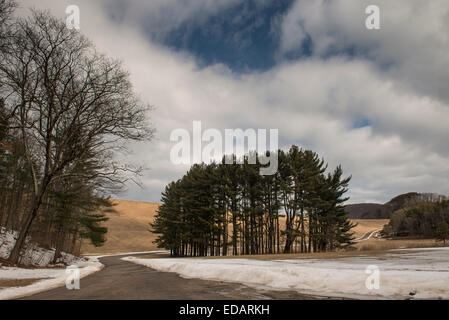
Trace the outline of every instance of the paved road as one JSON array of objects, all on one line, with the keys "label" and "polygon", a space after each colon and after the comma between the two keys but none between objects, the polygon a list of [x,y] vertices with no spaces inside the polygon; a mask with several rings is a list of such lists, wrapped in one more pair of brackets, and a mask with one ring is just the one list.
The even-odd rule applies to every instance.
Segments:
[{"label": "paved road", "polygon": [[122,256],[103,257],[100,260],[106,267],[102,270],[80,280],[80,290],[68,290],[64,287],[54,289],[24,298],[25,299],[44,300],[48,299],[59,300],[81,299],[85,300],[98,299],[131,299],[135,300],[142,299],[153,300],[151,299],[169,300],[174,299],[203,300],[239,299],[243,300],[260,299],[291,299],[300,300],[317,298],[293,292],[271,291],[257,290],[238,284],[192,279],[184,279],[174,273],[160,272],[144,266],[121,260]]}]

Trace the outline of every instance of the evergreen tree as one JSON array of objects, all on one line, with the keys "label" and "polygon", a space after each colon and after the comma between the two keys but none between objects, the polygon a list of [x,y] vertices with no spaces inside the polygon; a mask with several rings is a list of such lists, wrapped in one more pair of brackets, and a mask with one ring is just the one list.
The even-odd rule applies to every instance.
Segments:
[{"label": "evergreen tree", "polygon": [[[349,221],[343,203],[349,199],[344,197],[351,177],[343,178],[340,165],[332,173],[324,174],[327,167],[315,152],[292,146],[288,152],[278,150],[279,162],[279,171],[272,176],[262,176],[258,173],[261,166],[256,152],[249,152],[239,163],[227,164],[224,157],[220,164],[194,164],[179,182],[169,184],[162,196],[162,202],[152,227],[153,231],[159,235],[155,242],[159,247],[171,250],[172,255],[183,256],[227,255],[230,243],[233,255],[290,252],[313,252],[335,250],[350,243],[352,239],[351,229],[355,226]],[[285,218],[285,229],[280,225]],[[233,160],[237,160],[235,155],[229,155]]]},{"label": "evergreen tree", "polygon": [[435,234],[436,239],[443,242],[444,246],[446,244],[446,240],[448,240],[449,238],[449,225],[446,221],[442,221],[440,222],[439,222],[436,229]]}]

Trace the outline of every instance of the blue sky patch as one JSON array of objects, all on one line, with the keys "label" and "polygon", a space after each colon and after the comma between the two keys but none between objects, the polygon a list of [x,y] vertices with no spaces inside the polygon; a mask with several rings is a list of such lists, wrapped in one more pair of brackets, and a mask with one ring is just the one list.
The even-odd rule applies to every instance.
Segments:
[{"label": "blue sky patch", "polygon": [[367,127],[372,125],[372,122],[368,119],[360,119],[358,120],[353,123],[353,127],[356,128],[360,128]]},{"label": "blue sky patch", "polygon": [[217,63],[224,63],[235,72],[244,72],[250,70],[264,71],[270,68],[276,64],[275,56],[279,45],[279,20],[288,10],[294,0],[286,0],[263,2],[256,0],[250,0],[232,6],[218,14],[193,21],[187,21],[167,34],[163,39],[157,39],[163,44],[175,50],[185,50],[197,57],[201,66],[205,66]]}]

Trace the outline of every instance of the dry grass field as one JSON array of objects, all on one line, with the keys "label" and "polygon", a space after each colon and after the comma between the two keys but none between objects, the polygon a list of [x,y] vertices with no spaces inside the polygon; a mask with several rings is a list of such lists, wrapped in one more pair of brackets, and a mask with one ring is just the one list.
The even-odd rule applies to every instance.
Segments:
[{"label": "dry grass field", "polygon": [[443,247],[443,242],[438,242],[434,239],[370,239],[357,243],[354,247],[359,251],[367,252],[370,251],[389,250],[393,249],[416,248]]},{"label": "dry grass field", "polygon": [[[413,248],[419,248],[436,247],[443,246],[443,244],[433,239],[381,239],[372,238],[360,242],[354,245],[357,251],[374,251],[372,252],[384,251],[392,249]],[[382,229],[384,225],[388,223],[389,219],[370,220],[366,220],[360,219],[351,221],[358,223],[358,226],[353,229],[355,233],[356,238],[360,237],[367,232],[372,231],[378,229]]]},{"label": "dry grass field", "polygon": [[115,213],[107,213],[109,220],[104,224],[108,229],[107,240],[104,246],[96,248],[87,242],[83,243],[81,250],[83,254],[103,254],[144,251],[157,250],[156,244],[152,243],[156,236],[149,231],[149,223],[153,221],[157,209],[160,204],[145,202],[141,202],[125,200],[113,200]]},{"label": "dry grass field", "polygon": [[372,230],[382,229],[384,225],[388,224],[389,220],[390,219],[353,219],[352,222],[357,223],[357,225],[353,230],[355,238],[358,238],[362,236],[367,232],[374,231]]},{"label": "dry grass field", "polygon": [[[125,200],[113,200],[115,204],[114,208],[116,212],[107,214],[110,219],[104,224],[108,229],[107,240],[104,246],[95,248],[88,242],[83,243],[82,250],[82,254],[107,254],[133,252],[159,250],[153,242],[156,236],[149,231],[149,223],[153,221],[156,211],[159,206],[157,203],[141,202]],[[401,248],[413,248],[432,247],[442,245],[429,238],[427,239],[388,240],[371,238],[371,239],[358,243],[353,246],[357,249],[349,253],[341,251],[335,253],[313,254],[309,256],[305,254],[299,255],[303,258],[334,258],[343,257],[356,254],[361,251],[368,251],[372,254],[390,249]],[[353,221],[358,225],[353,229],[356,238],[360,237],[367,232],[383,228],[384,225],[388,223],[388,219],[368,220],[358,219]],[[283,257],[276,255],[272,257],[269,255],[257,256],[258,259],[283,258],[298,257],[298,254],[290,254]],[[284,225],[283,220],[280,225]]]}]

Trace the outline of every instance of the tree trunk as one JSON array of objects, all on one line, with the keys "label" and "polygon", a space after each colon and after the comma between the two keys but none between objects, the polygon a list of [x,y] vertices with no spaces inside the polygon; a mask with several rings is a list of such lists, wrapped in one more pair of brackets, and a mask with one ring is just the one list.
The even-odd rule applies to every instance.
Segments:
[{"label": "tree trunk", "polygon": [[8,258],[8,261],[13,264],[18,264],[20,257],[20,252],[22,249],[25,242],[26,238],[29,233],[31,226],[33,222],[36,217],[42,202],[44,192],[42,191],[39,195],[37,199],[35,199],[34,204],[30,213],[25,219],[21,229],[17,240]]},{"label": "tree trunk", "polygon": [[227,208],[225,207],[224,217],[225,217],[224,221],[223,232],[223,250],[222,254],[223,256],[227,256],[228,252],[228,223]]},{"label": "tree trunk", "polygon": [[28,234],[33,221],[36,216],[38,208],[39,207],[35,206],[30,214],[27,216],[21,229],[17,240],[12,250],[8,259],[9,262],[13,264],[18,264],[20,257],[20,252],[23,247],[26,238]]},{"label": "tree trunk", "polygon": [[57,260],[61,257],[62,248],[64,243],[64,235],[62,231],[60,229],[57,234],[56,241],[55,253],[53,259],[52,263],[55,264],[56,264]]},{"label": "tree trunk", "polygon": [[304,217],[304,209],[301,205],[301,215],[300,219],[301,231],[301,240],[300,244],[301,248],[301,253],[304,253],[305,251],[305,234]]}]

